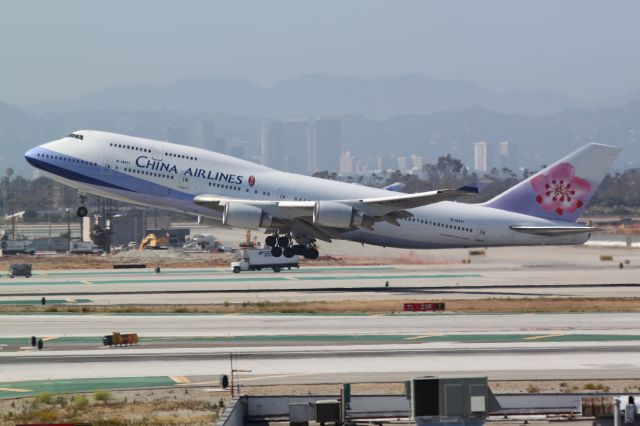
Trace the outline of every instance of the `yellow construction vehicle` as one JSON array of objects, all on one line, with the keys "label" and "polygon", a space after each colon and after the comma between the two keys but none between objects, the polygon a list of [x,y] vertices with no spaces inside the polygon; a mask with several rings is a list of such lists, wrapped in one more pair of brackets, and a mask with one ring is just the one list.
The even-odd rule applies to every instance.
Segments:
[{"label": "yellow construction vehicle", "polygon": [[155,249],[153,250],[162,249],[168,249],[169,245],[169,235],[162,236],[158,236],[154,233],[150,233],[144,238],[140,244],[139,250],[150,249]]}]

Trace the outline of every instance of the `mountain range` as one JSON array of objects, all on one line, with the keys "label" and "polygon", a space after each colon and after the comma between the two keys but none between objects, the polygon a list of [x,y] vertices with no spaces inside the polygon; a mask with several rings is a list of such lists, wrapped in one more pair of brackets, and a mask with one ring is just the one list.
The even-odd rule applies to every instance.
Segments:
[{"label": "mountain range", "polygon": [[109,87],[64,101],[49,101],[24,107],[28,111],[39,113],[54,111],[78,111],[96,109],[155,110],[167,109],[190,113],[201,112],[215,113],[222,112],[236,115],[269,118],[280,118],[290,116],[336,116],[348,114],[359,114],[378,120],[404,114],[425,114],[479,107],[506,114],[527,115],[554,115],[565,109],[592,109],[600,107],[617,107],[640,99],[640,89],[618,97],[586,102],[547,92],[514,92],[498,93],[487,90],[467,81],[457,80],[432,79],[416,75],[409,75],[371,79],[356,77],[312,74],[298,77],[277,83],[268,88],[257,85],[247,80],[216,77],[188,78],[164,84],[149,84]]}]

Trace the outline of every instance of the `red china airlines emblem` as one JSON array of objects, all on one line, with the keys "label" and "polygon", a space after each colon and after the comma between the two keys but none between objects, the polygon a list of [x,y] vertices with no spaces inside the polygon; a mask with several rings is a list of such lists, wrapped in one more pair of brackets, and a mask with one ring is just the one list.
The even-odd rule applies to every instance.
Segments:
[{"label": "red china airlines emblem", "polygon": [[252,174],[251,176],[249,176],[248,180],[248,184],[251,188],[252,187],[255,185],[255,178]]},{"label": "red china airlines emblem", "polygon": [[567,212],[572,212],[583,207],[585,198],[589,196],[591,189],[591,184],[586,180],[575,175],[575,170],[574,166],[568,163],[560,163],[554,167],[545,175],[540,174],[531,180],[531,184],[534,190],[537,194],[536,201],[544,210],[553,211],[560,216]]}]

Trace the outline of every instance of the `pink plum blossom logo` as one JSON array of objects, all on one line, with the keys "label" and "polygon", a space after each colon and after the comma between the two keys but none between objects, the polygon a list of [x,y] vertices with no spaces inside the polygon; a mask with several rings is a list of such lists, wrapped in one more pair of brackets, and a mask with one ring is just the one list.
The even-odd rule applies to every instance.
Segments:
[{"label": "pink plum blossom logo", "polygon": [[561,163],[551,168],[546,175],[540,174],[531,180],[531,185],[537,194],[536,201],[545,211],[552,211],[561,216],[566,212],[572,212],[584,206],[584,200],[589,194],[591,190],[591,184],[586,180],[575,175],[575,169],[573,165],[569,163]]}]

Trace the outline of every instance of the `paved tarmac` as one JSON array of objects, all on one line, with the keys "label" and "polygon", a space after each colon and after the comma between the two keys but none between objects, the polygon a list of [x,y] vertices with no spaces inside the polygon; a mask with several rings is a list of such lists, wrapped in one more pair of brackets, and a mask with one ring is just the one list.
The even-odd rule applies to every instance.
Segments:
[{"label": "paved tarmac", "polygon": [[[640,314],[463,315],[428,314],[391,316],[249,315],[0,315],[0,336],[17,341],[0,340],[0,381],[151,376],[196,376],[223,373],[229,370],[229,353],[236,353],[239,360],[237,368],[250,369],[243,380],[259,383],[321,382],[368,375],[379,380],[396,379],[407,374],[462,373],[486,374],[495,379],[560,378],[607,378],[640,377]],[[142,345],[126,348],[105,348],[100,345],[100,336],[114,330],[139,332]],[[34,351],[27,343],[31,334],[45,337],[45,351]]]},{"label": "paved tarmac", "polygon": [[[291,383],[356,381],[364,379],[401,380],[417,375],[443,373],[487,374],[494,379],[640,378],[640,313],[575,314],[463,315],[446,313],[416,315],[100,315],[0,315],[0,381],[7,383],[28,380],[158,376],[202,377],[229,371],[228,353],[238,353],[238,368],[252,370],[241,379],[247,383]],[[400,265],[390,257],[388,266],[305,267],[299,271],[232,274],[223,270],[192,269],[153,271],[37,271],[31,279],[0,277],[0,304],[37,304],[43,295],[52,303],[90,304],[123,304],[210,303],[277,300],[407,299],[563,296],[589,297],[640,296],[640,250],[584,247],[552,247],[533,250],[519,248],[491,249],[484,255],[470,257],[468,250],[424,252],[412,257],[413,265]],[[99,337],[114,331],[139,333],[142,344],[133,348],[102,348]],[[27,343],[31,335],[45,338],[45,350],[36,352]],[[600,255],[613,256],[613,261],[600,261]],[[471,263],[460,263],[471,257]]]},{"label": "paved tarmac", "polygon": [[[367,299],[403,299],[419,297],[436,297],[440,299],[469,299],[493,297],[608,297],[618,295],[640,297],[640,258],[636,259],[638,250],[608,249],[616,254],[613,262],[600,262],[598,252],[589,248],[579,248],[569,252],[567,248],[544,248],[570,263],[548,261],[544,258],[530,258],[521,249],[515,249],[518,258],[513,253],[493,254],[480,259],[474,258],[471,264],[395,265],[339,267],[323,267],[305,266],[300,270],[233,274],[222,269],[166,269],[157,274],[150,270],[120,271],[107,270],[85,271],[36,271],[32,278],[16,278],[0,277],[0,304],[22,303],[29,300],[38,302],[40,297],[68,300],[72,303],[107,304],[147,303],[152,304],[181,303],[185,304],[257,301],[291,301]],[[624,267],[618,268],[621,261]]]}]

